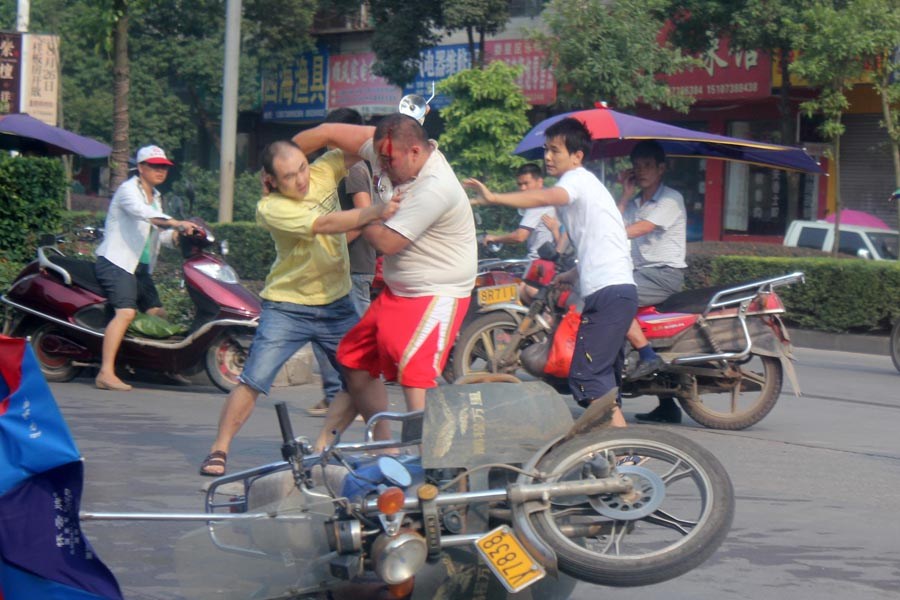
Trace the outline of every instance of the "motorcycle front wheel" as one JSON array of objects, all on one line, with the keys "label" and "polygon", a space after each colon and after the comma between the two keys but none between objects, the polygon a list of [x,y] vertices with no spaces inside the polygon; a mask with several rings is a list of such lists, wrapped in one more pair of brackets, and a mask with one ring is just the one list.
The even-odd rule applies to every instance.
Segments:
[{"label": "motorcycle front wheel", "polygon": [[231,333],[226,332],[215,339],[206,351],[205,358],[205,367],[210,380],[219,388],[227,394],[239,384],[239,378],[244,366],[248,352],[235,338]]},{"label": "motorcycle front wheel", "polygon": [[519,325],[513,317],[505,312],[492,312],[479,317],[471,322],[460,332],[453,350],[452,357],[453,381],[466,376],[493,373],[503,373],[514,374],[518,365],[518,361],[513,365],[501,368],[497,364],[497,359]]},{"label": "motorcycle front wheel", "polygon": [[572,577],[599,585],[623,587],[653,584],[679,576],[700,565],[719,547],[731,526],[735,500],[731,482],[723,466],[711,453],[684,437],[668,431],[637,426],[596,431],[575,437],[552,450],[538,465],[538,470],[549,474],[548,482],[574,481],[597,476],[597,467],[611,461],[615,470],[634,484],[633,492],[625,494],[607,494],[550,499],[550,509],[533,513],[530,518],[538,534],[557,554],[559,569]]},{"label": "motorcycle front wheel", "polygon": [[780,360],[774,357],[757,355],[752,355],[743,362],[729,364],[734,376],[730,379],[713,376],[696,375],[696,385],[689,388],[689,393],[679,399],[682,407],[689,416],[700,424],[713,429],[734,430],[744,429],[761,421],[774,407],[781,393],[783,382],[783,370]]}]

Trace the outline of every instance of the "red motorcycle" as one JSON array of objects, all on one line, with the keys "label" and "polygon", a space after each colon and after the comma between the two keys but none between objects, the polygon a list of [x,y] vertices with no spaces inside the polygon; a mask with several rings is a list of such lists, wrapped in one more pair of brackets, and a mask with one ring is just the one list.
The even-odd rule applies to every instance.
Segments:
[{"label": "red motorcycle", "polygon": [[[184,259],[182,268],[185,286],[195,306],[195,317],[187,333],[162,339],[143,337],[130,333],[125,336],[117,357],[118,364],[130,369],[140,368],[165,373],[193,374],[205,367],[212,382],[225,392],[237,385],[261,310],[257,297],[242,286],[235,271],[223,259],[208,251],[216,242],[211,229],[199,219],[190,219],[199,227],[192,236],[179,235],[179,247]],[[29,335],[46,380],[59,382],[71,380],[85,367],[99,367],[104,330],[112,315],[94,274],[93,261],[66,256],[54,245],[43,245],[37,249],[37,259],[26,266],[1,300],[8,308],[2,331],[6,335],[24,337]]]},{"label": "red motorcycle", "polygon": [[[798,394],[800,388],[791,362],[792,354],[789,336],[780,316],[785,313],[785,307],[775,291],[776,287],[803,281],[803,273],[797,273],[740,284],[687,291],[674,295],[658,306],[642,309],[637,316],[644,333],[656,351],[667,362],[667,368],[649,377],[631,381],[628,376],[638,361],[637,353],[627,346],[622,396],[629,397],[648,395],[675,397],[685,412],[701,425],[718,429],[744,429],[758,422],[771,411],[780,395],[785,374]],[[562,393],[570,393],[565,376],[574,344],[574,331],[577,327],[578,314],[565,297],[568,291],[551,284],[542,285],[529,307],[511,304],[487,308],[460,333],[453,354],[454,379],[483,372],[513,374],[520,369],[553,385]],[[525,279],[540,285],[532,272]],[[570,327],[559,326],[567,321],[576,324]]]}]

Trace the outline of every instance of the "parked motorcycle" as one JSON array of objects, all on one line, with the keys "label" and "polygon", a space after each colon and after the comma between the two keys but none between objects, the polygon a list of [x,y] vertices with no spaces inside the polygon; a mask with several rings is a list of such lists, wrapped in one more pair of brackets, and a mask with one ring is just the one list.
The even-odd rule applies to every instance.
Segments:
[{"label": "parked motorcycle", "polygon": [[[215,385],[226,392],[236,386],[257,324],[261,308],[258,298],[241,285],[235,271],[221,258],[208,250],[216,244],[212,231],[201,219],[192,218],[198,228],[193,235],[179,235],[179,247],[184,260],[182,267],[185,287],[195,306],[195,316],[187,334],[160,339],[144,337],[129,333],[124,338],[117,357],[118,364],[128,368],[141,368],[164,373],[194,374],[204,367]],[[65,256],[54,243],[38,247],[37,259],[26,266],[0,300],[9,308],[3,327],[3,334],[30,338],[46,379],[50,381],[67,381],[77,376],[82,368],[99,366],[104,330],[112,315],[94,274],[93,261]]]},{"label": "parked motorcycle", "polygon": [[[772,410],[780,395],[785,374],[790,380],[793,388],[799,394],[799,387],[793,367],[789,335],[780,317],[786,310],[774,288],[803,281],[803,273],[796,273],[742,284],[687,291],[674,295],[659,305],[641,310],[637,317],[644,333],[656,351],[668,364],[667,368],[650,377],[629,381],[628,375],[638,361],[637,353],[627,346],[623,397],[653,395],[675,397],[688,415],[704,426],[719,429],[744,429],[760,421]],[[520,368],[552,384],[562,393],[570,393],[566,379],[547,374],[546,367],[557,324],[563,320],[568,309],[563,297],[565,290],[553,285],[543,285],[529,307],[508,303],[489,306],[459,334],[453,357],[454,377],[458,378],[479,373],[514,373]]]},{"label": "parked motorcycle", "polygon": [[690,440],[669,431],[638,427],[622,429],[608,428],[615,393],[596,402],[574,423],[564,400],[543,382],[451,385],[429,390],[425,412],[376,414],[366,426],[369,441],[376,422],[385,418],[403,424],[400,441],[338,443],[317,455],[307,439],[294,437],[284,404],[277,405],[284,460],[216,479],[207,490],[204,514],[82,513],[82,520],[203,520],[207,526],[182,538],[176,549],[177,576],[192,598],[430,598],[568,598],[577,580],[611,586],[638,586],[669,580],[697,567],[711,555],[727,535],[733,517],[734,493],[726,471],[713,455]]}]

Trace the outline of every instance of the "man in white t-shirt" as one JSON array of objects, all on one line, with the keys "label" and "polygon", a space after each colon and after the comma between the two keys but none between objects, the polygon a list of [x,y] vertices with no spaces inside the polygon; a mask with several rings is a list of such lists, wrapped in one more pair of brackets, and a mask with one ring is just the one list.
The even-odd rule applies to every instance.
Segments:
[{"label": "man in white t-shirt", "polygon": [[[378,376],[401,383],[408,410],[423,410],[427,388],[435,387],[469,303],[477,269],[477,249],[474,219],[468,197],[446,159],[416,120],[400,113],[384,117],[376,128],[339,124],[325,124],[300,132],[293,139],[306,153],[330,145],[369,162],[374,167],[376,196],[381,200],[399,196],[399,209],[388,221],[368,224],[361,235],[384,256],[385,290],[373,301],[358,325],[346,334],[338,349],[338,362],[343,366],[353,406],[338,397],[329,409],[323,431],[316,443],[319,448],[331,441],[331,431],[343,431],[358,411],[367,419],[388,407],[386,390]],[[376,426],[375,439],[389,439],[390,431],[384,420]]]},{"label": "man in white t-shirt", "polygon": [[[602,183],[581,165],[591,149],[591,137],[584,125],[575,118],[565,118],[546,129],[544,158],[547,174],[560,178],[553,188],[497,194],[493,193],[480,182],[473,179],[465,180],[464,185],[472,188],[487,202],[522,208],[551,205],[555,207],[575,248],[578,261],[577,268],[557,276],[558,281],[571,283],[577,280],[584,304],[569,376],[569,386],[579,404],[586,406],[620,384],[623,359],[622,352],[626,333],[637,311],[637,295],[633,277],[630,251],[621,214],[614,200]],[[625,419],[617,406],[613,414],[612,426],[625,427]]]},{"label": "man in white t-shirt", "polygon": [[[516,230],[508,233],[495,235],[489,234],[484,237],[484,244],[495,243],[525,243],[527,250],[526,258],[533,259],[538,258],[538,249],[547,242],[556,243],[553,233],[542,218],[546,215],[556,216],[556,211],[551,205],[518,210],[522,217]],[[543,179],[540,167],[532,162],[518,168],[516,175],[517,188],[522,191],[526,190],[543,188]]]}]

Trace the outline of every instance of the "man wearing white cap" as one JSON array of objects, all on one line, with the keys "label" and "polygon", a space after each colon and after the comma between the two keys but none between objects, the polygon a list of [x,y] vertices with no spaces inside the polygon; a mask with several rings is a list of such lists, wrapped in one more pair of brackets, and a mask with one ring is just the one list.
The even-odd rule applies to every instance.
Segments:
[{"label": "man wearing white cap", "polygon": [[106,217],[104,239],[97,251],[96,276],[105,293],[109,305],[115,309],[114,317],[106,327],[103,341],[101,368],[95,380],[96,388],[128,392],[132,388],[115,374],[115,358],[126,331],[139,310],[161,317],[166,315],[151,277],[161,242],[174,246],[176,234],[172,228],[160,234],[158,227],[177,228],[190,235],[196,227],[190,222],[176,220],[161,211],[161,194],[155,188],[166,180],[169,168],[173,165],[160,147],[151,145],[143,147],[136,154],[137,174],[120,185],[113,196]]}]

